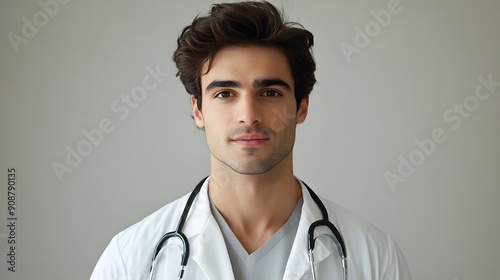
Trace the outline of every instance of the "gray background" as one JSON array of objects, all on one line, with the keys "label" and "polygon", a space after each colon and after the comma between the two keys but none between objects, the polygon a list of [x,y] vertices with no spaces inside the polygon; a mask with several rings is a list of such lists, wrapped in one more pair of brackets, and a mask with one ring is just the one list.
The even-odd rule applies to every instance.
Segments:
[{"label": "gray background", "polygon": [[[26,279],[88,279],[99,256],[113,235],[191,189],[200,178],[209,173],[208,154],[202,132],[196,129],[192,119],[187,95],[176,77],[171,57],[179,32],[195,15],[207,12],[212,1],[89,1],[75,0],[57,6],[58,10],[44,22],[43,9],[37,1],[2,1],[0,5],[0,171],[0,278],[5,280]],[[373,30],[371,42],[349,57],[339,48],[342,42],[355,46],[356,27],[362,29],[375,23],[371,12],[385,9],[393,0],[293,1],[274,1],[285,10],[291,20],[300,22],[315,34],[318,85],[312,92],[308,120],[299,126],[295,154],[295,173],[323,196],[347,207],[389,233],[403,250],[415,279],[497,279],[500,274],[500,151],[499,146],[500,86],[486,99],[474,104],[474,91],[481,76],[500,83],[500,2],[491,0],[469,1],[401,0],[399,10],[385,27]],[[81,162],[59,180],[51,165],[55,162],[66,164],[67,146],[74,149],[86,139],[81,130],[95,130],[103,119],[109,119],[114,126]],[[7,167],[17,166],[17,273],[7,271]],[[416,140],[427,139],[437,127],[447,136],[404,181],[391,188],[384,177],[385,172],[398,173],[399,157],[418,156]],[[147,67],[170,73],[125,118],[111,109],[111,105],[139,85],[147,74]],[[445,120],[443,114],[465,100],[474,108],[458,129],[451,128],[456,123]],[[24,17],[32,23],[37,20],[40,27],[15,48],[9,39],[9,32],[23,37]]]}]

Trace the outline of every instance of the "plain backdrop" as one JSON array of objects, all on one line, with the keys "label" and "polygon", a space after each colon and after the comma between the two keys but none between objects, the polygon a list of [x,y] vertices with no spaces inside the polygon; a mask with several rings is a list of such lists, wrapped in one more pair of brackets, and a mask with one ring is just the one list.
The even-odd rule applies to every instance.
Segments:
[{"label": "plain backdrop", "polygon": [[[390,234],[403,250],[415,279],[435,280],[497,279],[500,274],[500,125],[500,16],[500,2],[493,0],[465,1],[355,0],[315,1],[273,1],[284,10],[290,20],[299,22],[314,33],[318,83],[311,95],[309,115],[305,123],[299,126],[294,155],[296,175],[315,189],[317,193],[350,209]],[[196,129],[191,116],[188,96],[177,77],[171,58],[180,30],[197,15],[208,11],[212,1],[96,1],[2,1],[0,5],[0,274],[1,280],[34,279],[88,279],[100,255],[112,236],[174,199],[190,191],[198,181],[209,172],[208,152],[202,131]],[[7,175],[9,167],[16,167],[16,273],[10,272],[7,255],[10,251],[8,222]],[[122,101],[136,91],[150,71],[160,71],[156,85],[131,106]],[[108,132],[90,142],[86,137],[103,125]],[[441,143],[429,143],[437,129]],[[481,84],[479,76],[490,81],[489,89]],[[392,189],[385,176],[390,173],[394,181]],[[58,178],[53,166],[65,171]],[[84,153],[80,160],[71,151]]]}]

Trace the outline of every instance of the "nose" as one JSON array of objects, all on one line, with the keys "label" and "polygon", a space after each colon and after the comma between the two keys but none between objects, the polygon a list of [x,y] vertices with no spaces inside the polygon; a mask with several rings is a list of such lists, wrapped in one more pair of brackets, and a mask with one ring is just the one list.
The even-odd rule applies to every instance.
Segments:
[{"label": "nose", "polygon": [[246,95],[242,95],[238,103],[237,109],[238,123],[244,123],[250,126],[256,125],[262,122],[262,114],[261,110],[257,97],[251,95],[250,93]]}]

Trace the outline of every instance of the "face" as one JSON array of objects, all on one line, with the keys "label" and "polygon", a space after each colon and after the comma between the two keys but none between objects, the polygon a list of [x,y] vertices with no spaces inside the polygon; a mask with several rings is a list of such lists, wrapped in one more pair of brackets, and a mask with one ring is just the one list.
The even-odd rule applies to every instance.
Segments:
[{"label": "face", "polygon": [[291,160],[291,154],[295,140],[296,124],[304,121],[307,114],[308,98],[302,100],[297,106],[294,95],[294,82],[289,63],[282,49],[271,47],[251,46],[222,48],[213,58],[210,71],[206,74],[207,62],[201,76],[202,102],[202,109],[198,110],[195,98],[191,97],[194,118],[198,127],[204,128],[208,147],[211,154],[211,168],[229,168],[240,174],[260,174],[268,172],[277,166]]}]

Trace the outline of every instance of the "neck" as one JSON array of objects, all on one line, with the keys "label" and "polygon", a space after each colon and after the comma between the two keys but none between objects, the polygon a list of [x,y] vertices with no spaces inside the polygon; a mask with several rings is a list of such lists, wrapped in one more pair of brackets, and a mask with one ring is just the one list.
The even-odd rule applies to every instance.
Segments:
[{"label": "neck", "polygon": [[290,159],[286,159],[271,170],[263,174],[253,175],[238,174],[224,165],[224,168],[212,168],[209,184],[209,194],[213,202],[229,226],[249,254],[259,248],[278,230],[286,223],[302,194],[300,186],[293,174],[290,155]]}]

